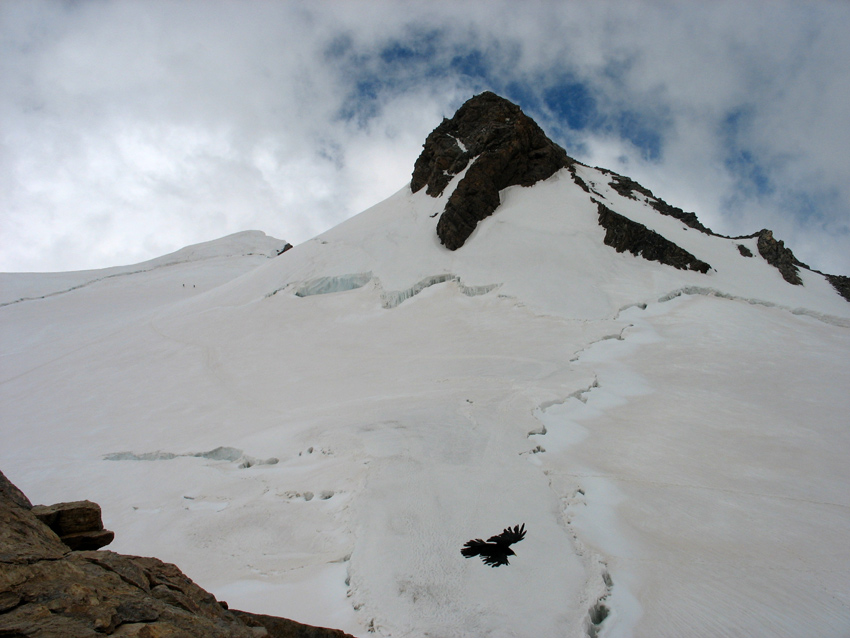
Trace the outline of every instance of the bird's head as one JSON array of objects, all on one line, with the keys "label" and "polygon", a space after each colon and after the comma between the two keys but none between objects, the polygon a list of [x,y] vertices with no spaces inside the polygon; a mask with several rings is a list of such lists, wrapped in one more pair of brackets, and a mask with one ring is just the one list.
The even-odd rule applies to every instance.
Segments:
[{"label": "bird's head", "polygon": [[514,551],[512,549],[508,548],[506,548],[505,552],[507,555],[514,556],[516,555]]}]

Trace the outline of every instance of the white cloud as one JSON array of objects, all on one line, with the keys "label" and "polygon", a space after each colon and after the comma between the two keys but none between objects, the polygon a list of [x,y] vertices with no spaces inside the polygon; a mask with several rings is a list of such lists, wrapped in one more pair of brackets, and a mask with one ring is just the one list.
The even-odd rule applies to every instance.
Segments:
[{"label": "white cloud", "polygon": [[[136,261],[250,227],[298,243],[391,194],[407,181],[426,134],[473,92],[488,88],[513,95],[550,134],[582,158],[630,175],[672,203],[694,211],[715,230],[737,234],[770,227],[805,261],[829,271],[850,273],[850,161],[846,153],[850,135],[850,73],[843,62],[850,58],[850,8],[845,4],[751,3],[408,3],[372,2],[313,4],[294,2],[28,2],[8,0],[0,5],[0,140],[0,220],[3,236],[2,270],[42,270],[99,267]],[[562,104],[546,102],[547,90],[566,81],[578,86],[594,110],[585,129],[569,129]],[[746,113],[731,135],[728,121],[733,113]]]}]

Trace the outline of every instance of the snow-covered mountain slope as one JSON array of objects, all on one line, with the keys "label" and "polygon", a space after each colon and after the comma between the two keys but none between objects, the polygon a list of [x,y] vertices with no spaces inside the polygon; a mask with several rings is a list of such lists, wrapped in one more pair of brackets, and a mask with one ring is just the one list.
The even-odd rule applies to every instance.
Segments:
[{"label": "snow-covered mountain slope", "polygon": [[259,231],[246,231],[205,243],[189,246],[168,255],[138,264],[97,270],[50,273],[0,273],[0,309],[5,327],[1,334],[4,366],[0,370],[0,380],[17,370],[16,358],[22,359],[27,366],[37,366],[44,362],[56,360],[62,355],[132,324],[142,322],[163,308],[219,286],[254,269],[289,246],[286,242],[270,237]]},{"label": "snow-covered mountain slope", "polygon": [[[105,525],[116,532],[115,550],[170,560],[232,606],[340,628],[357,636],[755,636],[846,635],[850,627],[850,478],[847,380],[850,376],[850,306],[823,276],[800,267],[801,286],[790,285],[759,253],[756,238],[732,239],[706,234],[656,210],[643,192],[621,195],[610,173],[573,163],[533,185],[501,188],[498,205],[454,252],[442,246],[436,227],[450,197],[478,159],[456,165],[439,197],[404,187],[396,195],[307,243],[212,282],[228,261],[202,260],[156,270],[156,286],[137,274],[2,307],[3,381],[0,390],[3,472],[34,499],[49,502],[91,497],[102,505]],[[656,232],[712,267],[706,273],[676,268],[608,247],[599,204]],[[529,530],[508,565],[494,569],[459,554],[464,543],[521,523]],[[16,275],[15,299],[45,294],[38,275]]]},{"label": "snow-covered mountain slope", "polygon": [[[43,273],[0,273],[0,307],[14,303],[52,296],[95,284],[110,279],[154,272],[161,268],[184,269],[198,262],[213,260],[226,260],[228,266],[224,269],[206,268],[201,270],[210,280],[203,282],[207,288],[223,283],[236,274],[240,274],[260,263],[262,259],[278,255],[288,246],[286,242],[270,237],[259,231],[244,231],[220,239],[189,246],[161,257],[137,264],[96,270]],[[133,285],[139,285],[137,278]]]}]

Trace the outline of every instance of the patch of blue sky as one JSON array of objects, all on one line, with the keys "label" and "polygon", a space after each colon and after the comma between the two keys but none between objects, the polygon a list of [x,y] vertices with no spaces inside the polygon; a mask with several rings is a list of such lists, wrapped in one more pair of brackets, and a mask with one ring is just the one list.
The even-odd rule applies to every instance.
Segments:
[{"label": "patch of blue sky", "polygon": [[365,49],[343,36],[333,41],[326,50],[326,56],[350,85],[349,94],[338,114],[341,119],[363,125],[378,115],[386,98],[429,83],[435,85],[450,79],[453,85],[468,87],[470,97],[485,90],[491,90],[517,103],[571,154],[580,155],[584,152],[588,132],[619,136],[638,149],[644,160],[659,161],[663,150],[663,134],[667,119],[655,113],[644,113],[606,100],[590,83],[569,72],[548,70],[519,78],[512,70],[521,52],[508,44],[490,43],[485,49],[474,44],[459,43],[440,30],[410,30],[402,39],[393,39],[377,47]]},{"label": "patch of blue sky", "polygon": [[502,89],[504,97],[521,106],[524,111],[530,114],[540,112],[542,104],[541,98],[531,82],[512,80],[506,83]]},{"label": "patch of blue sky", "polygon": [[599,119],[597,108],[597,101],[588,85],[578,81],[569,80],[546,88],[543,92],[543,101],[550,112],[572,129],[577,130],[582,130],[593,126]]},{"label": "patch of blue sky", "polygon": [[640,151],[643,159],[650,161],[657,161],[661,159],[663,147],[662,131],[665,125],[663,119],[631,110],[625,110],[618,113],[614,118],[614,126],[617,134],[622,138],[627,140]]},{"label": "patch of blue sky", "polygon": [[403,40],[392,40],[380,50],[379,55],[382,61],[388,66],[428,63],[436,57],[438,48],[444,37],[443,31],[435,29],[429,30],[413,31]]},{"label": "patch of blue sky", "polygon": [[380,114],[381,103],[388,96],[402,93],[424,82],[432,81],[447,73],[441,71],[438,59],[444,37],[440,30],[411,30],[404,39],[393,39],[376,49],[359,47],[347,36],[335,38],[325,50],[325,57],[338,71],[341,78],[349,83],[350,87],[347,97],[337,116],[344,120],[354,121],[362,125]]},{"label": "patch of blue sky", "polygon": [[453,72],[477,81],[485,81],[489,78],[490,67],[483,53],[479,50],[473,50],[469,51],[463,50],[457,52],[452,58],[449,65],[449,69]]},{"label": "patch of blue sky", "polygon": [[752,126],[755,115],[753,107],[741,106],[729,112],[722,120],[720,126],[720,135],[724,142],[723,147],[726,152],[723,160],[725,168],[731,173],[739,184],[740,188],[757,196],[765,196],[773,194],[776,188],[770,175],[771,171],[769,166],[746,144],[746,138],[749,130]]},{"label": "patch of blue sky", "polygon": [[739,183],[741,187],[760,196],[772,195],[775,191],[775,187],[769,174],[769,170],[751,151],[744,149],[727,149],[727,153],[723,164]]},{"label": "patch of blue sky", "polygon": [[780,206],[787,211],[802,225],[810,228],[814,226],[827,230],[832,234],[846,236],[850,235],[850,225],[847,221],[828,213],[842,208],[842,197],[836,188],[822,191],[806,190],[792,190],[782,193],[780,200]]}]

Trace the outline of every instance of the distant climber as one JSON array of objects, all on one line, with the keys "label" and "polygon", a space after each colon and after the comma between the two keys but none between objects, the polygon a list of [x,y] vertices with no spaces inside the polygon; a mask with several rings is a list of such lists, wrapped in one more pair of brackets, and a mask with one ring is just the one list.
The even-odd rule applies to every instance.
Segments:
[{"label": "distant climber", "polygon": [[514,551],[509,546],[524,539],[526,531],[523,523],[522,526],[507,527],[501,534],[490,537],[485,543],[481,538],[468,541],[461,550],[462,555],[467,558],[479,555],[484,563],[493,567],[509,564],[508,556],[515,556]]}]

